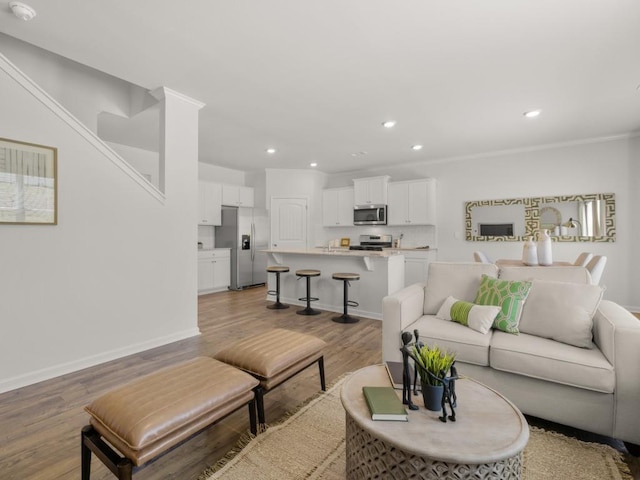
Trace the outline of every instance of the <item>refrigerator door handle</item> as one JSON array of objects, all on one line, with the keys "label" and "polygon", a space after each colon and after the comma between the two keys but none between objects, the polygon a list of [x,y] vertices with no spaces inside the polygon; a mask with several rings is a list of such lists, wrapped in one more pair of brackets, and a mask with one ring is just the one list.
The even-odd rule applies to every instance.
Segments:
[{"label": "refrigerator door handle", "polygon": [[251,225],[251,233],[250,231],[251,237],[250,241],[251,255],[251,261],[255,260],[255,225],[253,222]]}]

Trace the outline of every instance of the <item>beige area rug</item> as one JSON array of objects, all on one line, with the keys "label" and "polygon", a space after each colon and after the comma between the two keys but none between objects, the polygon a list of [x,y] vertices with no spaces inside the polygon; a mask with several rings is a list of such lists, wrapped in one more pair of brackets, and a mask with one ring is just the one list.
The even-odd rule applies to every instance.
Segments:
[{"label": "beige area rug", "polygon": [[[297,480],[301,479],[336,480],[345,479],[345,415],[340,399],[340,390],[344,377],[326,392],[313,399],[278,425],[270,427],[257,437],[242,439],[238,446],[217,464],[201,474],[198,480],[245,480],[249,479],[274,480]],[[628,480],[632,478],[620,452],[607,445],[584,442],[556,433],[531,426],[529,442],[524,453],[524,480],[576,479],[585,480]]]}]

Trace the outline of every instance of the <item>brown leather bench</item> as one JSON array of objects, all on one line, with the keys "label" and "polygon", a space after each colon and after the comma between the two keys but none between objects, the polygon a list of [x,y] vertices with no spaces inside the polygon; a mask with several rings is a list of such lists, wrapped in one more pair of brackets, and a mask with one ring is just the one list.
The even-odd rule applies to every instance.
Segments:
[{"label": "brown leather bench", "polygon": [[318,363],[322,391],[326,390],[324,367],[323,350],[326,346],[326,342],[314,336],[283,329],[274,329],[267,332],[243,339],[233,344],[216,354],[214,358],[245,371],[259,380],[260,384],[255,390],[258,415],[258,421],[262,426],[265,421],[263,395],[313,364]]},{"label": "brown leather bench", "polygon": [[148,375],[102,395],[84,409],[91,415],[90,424],[82,429],[82,480],[89,480],[92,452],[121,480],[132,479],[133,468],[144,464],[221,419],[244,406],[248,406],[251,432],[257,434],[254,390],[259,384],[258,380],[242,371],[209,357],[199,357],[189,361]]}]

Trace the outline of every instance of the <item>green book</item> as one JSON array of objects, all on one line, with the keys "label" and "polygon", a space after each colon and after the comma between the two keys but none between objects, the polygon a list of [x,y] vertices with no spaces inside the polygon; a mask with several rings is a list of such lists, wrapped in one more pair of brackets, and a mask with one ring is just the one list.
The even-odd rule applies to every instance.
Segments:
[{"label": "green book", "polygon": [[408,421],[408,417],[407,412],[393,387],[363,386],[363,393],[370,411],[372,420]]}]

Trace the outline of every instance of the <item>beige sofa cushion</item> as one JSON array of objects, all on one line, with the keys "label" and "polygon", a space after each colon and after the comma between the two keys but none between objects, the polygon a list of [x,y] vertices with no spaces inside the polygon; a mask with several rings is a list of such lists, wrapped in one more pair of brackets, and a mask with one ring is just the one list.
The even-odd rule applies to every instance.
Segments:
[{"label": "beige sofa cushion", "polygon": [[489,366],[489,346],[491,342],[493,331],[483,334],[457,323],[440,319],[432,315],[424,315],[405,330],[412,333],[417,329],[419,333],[419,339],[426,345],[437,345],[442,348],[456,353],[457,360],[483,366]]},{"label": "beige sofa cushion", "polygon": [[[605,393],[613,393],[615,385],[615,376],[613,367],[597,348],[587,349],[572,346],[552,340],[522,333],[517,336],[494,330],[490,352],[490,366],[495,369],[562,384]],[[557,401],[564,401],[560,397]]]},{"label": "beige sofa cushion", "polygon": [[500,269],[499,278],[506,280],[533,280],[535,279],[578,283],[587,284],[591,284],[591,278],[587,269],[580,266],[512,266],[506,267],[504,266]]},{"label": "beige sofa cushion", "polygon": [[584,348],[593,348],[592,338],[593,318],[603,295],[602,288],[596,285],[586,285],[574,283],[538,280],[534,280],[521,317],[519,327],[520,332],[551,339],[571,345]]},{"label": "beige sofa cushion", "polygon": [[434,262],[429,265],[428,278],[425,291],[424,314],[435,315],[438,311],[447,297],[451,296],[469,302],[473,302],[480,283],[482,274],[492,277],[497,278],[499,269],[493,264],[488,264],[473,262]]}]

